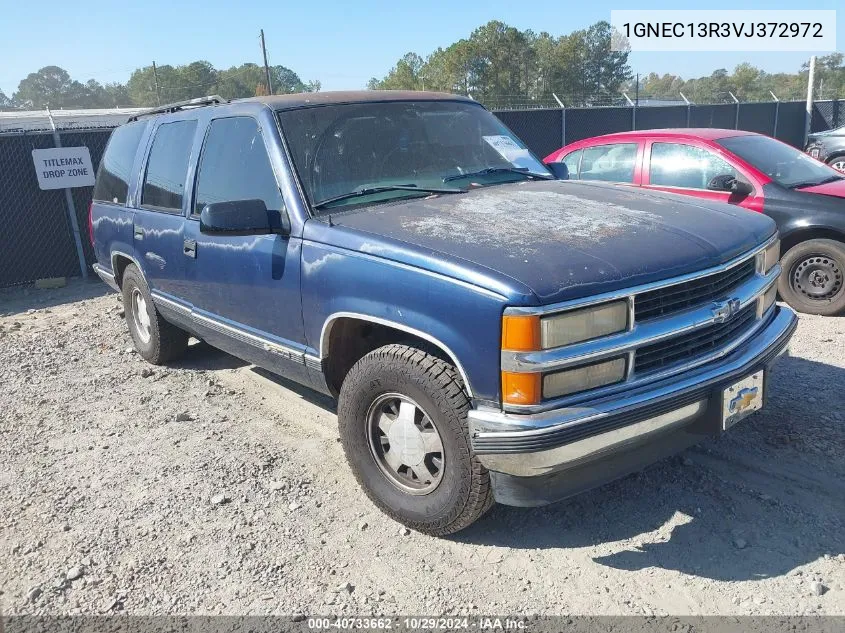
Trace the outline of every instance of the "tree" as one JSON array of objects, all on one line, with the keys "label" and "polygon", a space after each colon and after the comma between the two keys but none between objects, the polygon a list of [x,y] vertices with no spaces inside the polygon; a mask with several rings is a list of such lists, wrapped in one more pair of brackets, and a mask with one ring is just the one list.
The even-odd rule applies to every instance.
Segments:
[{"label": "tree", "polygon": [[409,52],[404,55],[388,73],[384,79],[380,80],[372,80],[368,86],[374,89],[395,90],[424,90],[421,74],[424,65],[424,61],[420,56],[413,52]]},{"label": "tree", "polygon": [[13,98],[25,108],[34,109],[43,109],[48,106],[55,109],[62,108],[86,107],[90,96],[85,86],[79,82],[71,79],[67,71],[57,66],[46,66],[34,73],[31,73],[19,83],[18,89]]},{"label": "tree", "polygon": [[425,59],[413,52],[405,54],[383,79],[372,78],[366,86],[371,89],[438,90],[465,94],[492,106],[526,101],[550,101],[552,93],[556,91],[566,95],[572,106],[585,102],[584,94],[615,93],[630,76],[626,52],[610,52],[610,25],[601,21],[588,29],[557,38],[545,33],[537,34],[530,30],[522,31],[495,20],[474,30],[467,39],[462,39],[446,48],[438,48]]},{"label": "tree", "polygon": [[6,96],[4,92],[0,89],[0,111],[15,109],[14,108],[13,100]]},{"label": "tree", "polygon": [[573,34],[580,40],[581,62],[581,70],[585,97],[592,95],[617,94],[625,81],[631,78],[631,70],[627,63],[628,53],[623,51],[611,51],[611,40],[612,30],[609,23],[605,21],[601,21],[589,27],[586,31],[580,31]]}]

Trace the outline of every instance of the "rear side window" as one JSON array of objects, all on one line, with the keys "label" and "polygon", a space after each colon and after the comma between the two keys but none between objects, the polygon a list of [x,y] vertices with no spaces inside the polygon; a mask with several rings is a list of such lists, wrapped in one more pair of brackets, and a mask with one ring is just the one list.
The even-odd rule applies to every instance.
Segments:
[{"label": "rear side window", "polygon": [[613,182],[632,183],[634,179],[634,171],[637,149],[637,143],[624,144],[611,144],[585,148],[583,154],[580,165],[579,179]]},{"label": "rear side window", "polygon": [[215,120],[210,124],[200,163],[196,192],[195,214],[199,214],[208,203],[256,199],[263,200],[268,211],[282,212],[284,205],[257,122],[249,117],[234,117]]},{"label": "rear side window", "polygon": [[160,125],[156,132],[150,153],[143,186],[141,206],[172,212],[181,211],[184,192],[184,187],[191,150],[197,125],[197,121],[180,121]]},{"label": "rear side window", "polygon": [[113,131],[100,164],[92,196],[94,200],[116,204],[125,204],[127,198],[129,182],[137,150],[146,125],[146,122],[136,122],[119,127]]}]

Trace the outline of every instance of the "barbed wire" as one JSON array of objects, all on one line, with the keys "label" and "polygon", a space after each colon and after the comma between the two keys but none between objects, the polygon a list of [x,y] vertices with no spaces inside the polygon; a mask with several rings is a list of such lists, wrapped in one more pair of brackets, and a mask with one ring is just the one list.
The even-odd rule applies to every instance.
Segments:
[{"label": "barbed wire", "polygon": [[[521,94],[514,95],[504,94],[474,96],[475,99],[490,109],[531,109],[560,108],[562,104],[565,108],[588,107],[630,107],[634,105],[641,107],[659,106],[732,105],[736,103],[771,103],[777,101],[786,102],[806,100],[806,92],[792,91],[786,93],[762,95],[736,95],[736,101],[730,92],[719,92],[706,94],[668,95],[664,93],[657,94],[622,92],[618,93],[578,94],[557,93],[540,95],[534,97]],[[835,91],[831,90],[821,95],[815,94],[815,101],[845,99],[845,91]]]}]

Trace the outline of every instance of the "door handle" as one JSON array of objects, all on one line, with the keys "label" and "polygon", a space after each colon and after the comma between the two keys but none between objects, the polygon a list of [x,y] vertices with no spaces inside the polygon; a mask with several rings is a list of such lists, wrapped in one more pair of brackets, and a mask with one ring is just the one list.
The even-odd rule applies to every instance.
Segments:
[{"label": "door handle", "polygon": [[143,228],[138,227],[134,227],[134,239],[137,240],[143,240],[145,235]]},{"label": "door handle", "polygon": [[185,256],[192,258],[196,258],[197,254],[197,244],[196,240],[191,240],[185,239],[183,246],[183,252]]}]

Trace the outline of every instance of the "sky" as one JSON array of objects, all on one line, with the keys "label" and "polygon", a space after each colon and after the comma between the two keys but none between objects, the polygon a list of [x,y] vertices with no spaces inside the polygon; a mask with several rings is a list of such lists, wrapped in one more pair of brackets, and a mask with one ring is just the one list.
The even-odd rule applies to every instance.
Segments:
[{"label": "sky", "polygon": [[[562,35],[610,17],[611,8],[672,9],[705,7],[674,1],[636,0],[636,4],[598,0],[583,2],[544,0],[530,3],[511,0],[426,0],[422,2],[361,0],[321,0],[317,2],[281,0],[248,0],[236,3],[219,0],[111,0],[41,0],[36,4],[15,0],[0,0],[0,89],[10,97],[25,76],[48,64],[66,68],[75,80],[126,81],[133,69],[152,63],[178,65],[205,58],[219,69],[247,62],[261,63],[258,29],[265,29],[270,63],[288,66],[305,81],[319,79],[324,90],[361,89],[371,77],[383,77],[401,56],[410,50],[425,57],[439,46],[446,47],[494,18],[517,28]],[[629,60],[634,72],[674,73],[688,79],[747,61],[769,72],[796,72],[812,53],[639,53],[632,53]],[[795,0],[709,0],[707,9],[796,9]],[[809,0],[800,6],[806,9],[836,9],[841,0]],[[837,16],[837,49],[845,52],[845,10]]]}]

